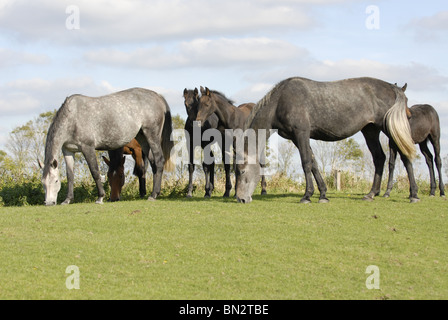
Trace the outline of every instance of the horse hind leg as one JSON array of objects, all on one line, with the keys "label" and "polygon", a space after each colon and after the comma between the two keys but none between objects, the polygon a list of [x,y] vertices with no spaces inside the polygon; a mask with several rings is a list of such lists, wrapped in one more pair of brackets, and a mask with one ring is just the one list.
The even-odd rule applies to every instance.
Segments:
[{"label": "horse hind leg", "polygon": [[390,194],[393,188],[393,181],[395,165],[397,150],[390,142],[389,145],[390,152],[389,161],[389,174],[387,188],[385,193],[383,197],[388,198],[390,197]]},{"label": "horse hind leg", "polygon": [[362,131],[368,147],[372,155],[375,169],[374,177],[371,191],[362,199],[368,201],[372,201],[376,195],[380,193],[381,185],[381,181],[384,169],[386,158],[381,146],[379,137],[380,133],[380,130],[372,125],[369,125],[362,130]]},{"label": "horse hind leg", "polygon": [[419,144],[420,148],[421,151],[424,156],[427,165],[429,170],[430,182],[430,196],[435,196],[436,185],[434,167],[434,160],[432,155],[427,145],[427,140],[425,140],[425,141]]},{"label": "horse hind leg", "polygon": [[155,200],[159,196],[161,192],[162,177],[163,175],[164,159],[162,148],[160,143],[160,139],[158,138],[156,133],[152,134],[152,130],[147,129],[143,129],[143,132],[148,142],[149,148],[152,153],[152,161],[150,160],[153,172],[153,190],[148,200]]},{"label": "horse hind leg", "polygon": [[435,161],[436,167],[438,171],[439,177],[439,184],[440,196],[445,198],[444,185],[442,177],[442,161],[440,155],[440,144],[438,136],[435,136],[431,135],[430,138],[431,143],[433,144],[435,156]]}]

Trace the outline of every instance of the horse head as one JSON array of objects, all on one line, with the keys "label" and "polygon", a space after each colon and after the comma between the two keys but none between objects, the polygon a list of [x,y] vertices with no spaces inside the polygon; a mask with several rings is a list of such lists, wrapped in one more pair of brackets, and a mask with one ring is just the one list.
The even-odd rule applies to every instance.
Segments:
[{"label": "horse head", "polygon": [[206,86],[205,90],[201,85],[201,96],[199,100],[198,111],[197,115],[196,120],[197,121],[201,123],[201,125],[204,125],[205,121],[215,112],[217,108],[216,106],[216,102],[214,101],[213,94]]},{"label": "horse head", "polygon": [[250,151],[250,149],[246,144],[244,154],[244,163],[236,165],[235,172],[237,183],[236,194],[238,203],[250,203],[252,200],[252,196],[259,181],[261,172],[260,171],[261,169],[256,154],[254,154],[254,150]]},{"label": "horse head", "polygon": [[184,92],[184,102],[188,116],[188,118],[192,120],[193,121],[196,119],[198,110],[199,100],[199,93],[197,88],[193,89],[195,90],[189,90],[185,89]]},{"label": "horse head", "polygon": [[55,158],[51,161],[47,162],[46,161],[44,165],[39,159],[38,161],[39,167],[43,170],[42,181],[43,186],[45,193],[45,205],[49,206],[57,204],[57,199],[58,193],[61,187],[61,184],[59,174],[58,162]]},{"label": "horse head", "polygon": [[124,167],[125,160],[126,160],[125,156],[117,160],[119,161],[113,160],[118,158],[111,157],[111,160],[110,160],[103,156],[103,159],[109,168],[107,173],[109,184],[111,188],[110,197],[110,201],[113,202],[119,201],[122,189],[125,182]]}]

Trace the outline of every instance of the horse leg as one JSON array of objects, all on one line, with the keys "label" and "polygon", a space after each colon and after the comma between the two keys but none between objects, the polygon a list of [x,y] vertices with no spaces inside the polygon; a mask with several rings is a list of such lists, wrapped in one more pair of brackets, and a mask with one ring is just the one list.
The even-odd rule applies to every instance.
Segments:
[{"label": "horse leg", "polygon": [[193,163],[189,163],[191,164],[188,164],[189,178],[189,182],[188,189],[186,197],[189,198],[193,197],[192,196],[193,188],[193,176],[195,168],[195,165]]},{"label": "horse leg", "polygon": [[[262,175],[261,176],[261,195],[266,195],[267,193],[267,184],[266,179],[264,174]],[[264,164],[259,165],[264,169],[267,166]]]},{"label": "horse leg", "polygon": [[223,197],[230,197],[230,192],[232,188],[232,184],[230,174],[231,168],[230,163],[226,163],[226,161],[225,148],[222,148],[222,157],[224,164],[225,173],[226,179],[226,187]]},{"label": "horse leg", "polygon": [[409,198],[411,203],[415,203],[420,201],[417,194],[418,192],[418,187],[415,180],[412,163],[407,157],[400,152],[400,156],[408,174],[409,184],[410,182],[410,194]]},{"label": "horse leg", "polygon": [[312,150],[311,149],[312,165],[312,173],[317,183],[320,194],[319,203],[327,203],[330,201],[329,200],[326,196],[327,188],[323,178],[322,177],[318,168],[317,162],[315,161],[315,157]]},{"label": "horse leg", "polygon": [[434,168],[434,160],[432,155],[427,145],[427,140],[426,140],[419,144],[420,148],[421,151],[424,156],[427,165],[429,170],[430,182],[430,196],[435,196],[436,184]]},{"label": "horse leg", "polygon": [[67,180],[68,184],[68,189],[66,198],[62,205],[70,204],[74,199],[74,153],[63,149],[63,153],[66,165]]},{"label": "horse leg", "polygon": [[368,147],[372,155],[375,168],[375,172],[371,191],[365,196],[363,200],[372,201],[375,196],[380,193],[381,187],[381,181],[383,173],[386,157],[382,149],[379,138],[380,130],[372,125],[367,125],[362,131]]},{"label": "horse leg", "polygon": [[395,163],[396,159],[397,151],[396,147],[389,143],[390,154],[389,159],[389,175],[388,180],[387,189],[384,195],[385,198],[389,198],[393,187],[393,182]]},{"label": "horse leg", "polygon": [[90,170],[92,176],[96,184],[98,192],[98,198],[96,202],[98,204],[102,204],[105,193],[104,188],[102,183],[99,169],[94,148],[89,146],[83,146],[82,148],[82,152],[86,160]]},{"label": "horse leg", "polygon": [[210,178],[210,165],[209,165],[204,162],[203,163],[203,168],[205,176],[205,193],[204,197],[206,198],[210,198],[211,196]]},{"label": "horse leg", "polygon": [[306,187],[305,193],[303,197],[299,203],[311,203],[311,198],[314,193],[314,187],[312,177],[313,162],[312,157],[312,151],[310,146],[309,137],[310,136],[309,132],[299,131],[301,132],[294,132],[293,142],[298,149],[300,154],[302,165],[303,170],[305,175]]},{"label": "horse leg", "polygon": [[442,177],[442,161],[440,155],[440,145],[439,138],[431,135],[430,138],[431,143],[433,144],[435,156],[435,161],[436,167],[438,171],[439,177],[439,184],[440,196],[445,198],[444,185]]},{"label": "horse leg", "polygon": [[151,135],[151,130],[143,129],[143,132],[146,138],[149,145],[149,149],[151,150],[153,158],[153,164],[151,164],[153,172],[153,190],[151,195],[147,200],[154,200],[160,195],[162,182],[163,170],[165,160],[163,154],[162,148],[156,133],[154,131],[154,135],[155,136]]}]

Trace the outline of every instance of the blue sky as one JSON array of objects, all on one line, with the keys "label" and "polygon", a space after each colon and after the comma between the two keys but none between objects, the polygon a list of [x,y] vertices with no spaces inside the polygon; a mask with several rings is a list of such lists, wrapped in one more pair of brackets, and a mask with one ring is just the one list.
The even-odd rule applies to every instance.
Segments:
[{"label": "blue sky", "polygon": [[[257,102],[276,83],[290,76],[301,76],[323,81],[365,76],[369,76],[400,84],[408,83],[409,104],[431,103],[439,113],[442,124],[442,156],[448,155],[448,63],[446,58],[448,46],[448,5],[446,1],[400,1],[309,0],[209,1],[202,0],[128,1],[98,1],[0,0],[0,143],[0,149],[5,149],[5,143],[11,130],[43,112],[59,108],[65,97],[76,93],[97,96],[132,87],[143,87],[152,89],[164,95],[174,113],[186,117],[182,95],[183,89],[204,86],[221,91],[238,103]],[[369,30],[365,24],[370,15],[365,9],[373,4],[379,11],[379,29]],[[74,23],[79,17],[79,29],[67,28],[67,21]],[[79,16],[72,9],[72,5],[78,10]]]}]

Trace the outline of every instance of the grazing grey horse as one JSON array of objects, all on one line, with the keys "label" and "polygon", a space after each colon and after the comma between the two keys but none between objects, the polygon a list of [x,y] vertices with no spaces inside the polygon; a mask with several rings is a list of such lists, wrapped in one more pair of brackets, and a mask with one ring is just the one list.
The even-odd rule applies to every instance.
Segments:
[{"label": "grazing grey horse", "polygon": [[[306,180],[306,191],[300,203],[309,203],[314,191],[312,176],[313,174],[320,192],[320,202],[328,202],[326,195],[326,185],[318,169],[310,144],[310,139],[329,141],[338,141],[351,136],[360,131],[364,134],[369,150],[372,154],[375,167],[375,172],[372,189],[363,199],[371,201],[380,191],[382,175],[386,158],[380,144],[379,137],[381,130],[385,130],[394,141],[405,157],[412,159],[415,155],[415,146],[411,136],[408,119],[406,114],[407,104],[407,99],[403,91],[395,85],[374,78],[360,78],[329,82],[320,82],[298,77],[284,80],[275,86],[254,108],[245,125],[246,129],[254,129],[257,136],[259,129],[277,129],[280,136],[293,142],[299,151]],[[238,196],[238,201],[244,203],[252,202],[252,195],[260,177],[260,169],[258,155],[249,155],[245,149],[245,164],[237,164]],[[255,156],[255,163],[247,163]],[[418,198],[415,193],[410,198]]]},{"label": "grazing grey horse", "polygon": [[[430,196],[435,196],[436,187],[437,187],[434,168],[434,163],[435,161],[439,176],[439,188],[441,197],[445,197],[444,184],[442,178],[442,163],[440,155],[440,124],[439,117],[436,110],[431,105],[425,104],[421,104],[419,105],[415,105],[410,108],[409,120],[413,141],[420,146],[420,149],[425,158],[425,160],[429,170],[430,180]],[[393,176],[397,152],[400,152],[393,141],[390,139],[389,176],[387,190],[383,197],[389,197],[393,186]],[[416,182],[413,178],[413,173],[408,173],[410,184],[410,190],[417,188]],[[428,147],[428,141],[433,145],[435,160]],[[412,164],[410,168],[406,167],[406,171],[412,170]]]},{"label": "grazing grey horse", "polygon": [[154,199],[160,194],[163,169],[172,170],[174,166],[170,156],[173,143],[170,138],[172,130],[172,123],[170,109],[165,99],[155,92],[140,88],[133,88],[101,97],[89,97],[81,95],[73,95],[68,97],[57,112],[47,134],[44,163],[39,162],[43,172],[42,181],[45,192],[45,205],[53,205],[57,204],[57,196],[61,186],[59,175],[58,153],[62,150],[65,159],[68,184],[68,191],[67,196],[63,204],[68,204],[74,200],[73,190],[74,186],[74,153],[82,152],[86,160],[98,190],[98,198],[96,203],[102,203],[105,195],[96,158],[95,150],[115,150],[121,148],[127,144],[135,137],[141,145],[144,153],[147,156],[151,150],[156,169],[154,173],[153,191],[150,199]]}]

